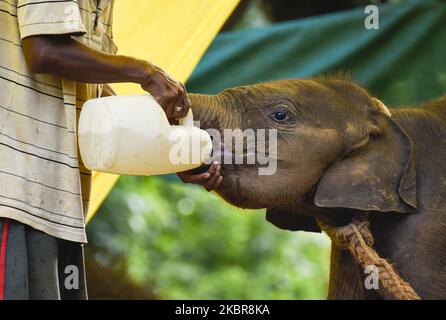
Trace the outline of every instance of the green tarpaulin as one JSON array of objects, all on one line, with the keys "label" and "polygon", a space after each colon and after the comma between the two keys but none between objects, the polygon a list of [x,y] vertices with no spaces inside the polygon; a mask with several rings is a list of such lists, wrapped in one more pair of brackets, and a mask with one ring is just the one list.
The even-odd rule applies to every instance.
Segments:
[{"label": "green tarpaulin", "polygon": [[395,106],[426,101],[446,93],[446,1],[434,0],[406,0],[399,3],[379,6],[379,30],[367,30],[364,26],[365,13],[363,8],[287,22],[261,28],[222,33],[215,39],[188,82],[187,87],[190,92],[215,93],[228,87],[276,79],[306,77],[343,70],[351,73],[354,79],[367,87],[387,104]]}]

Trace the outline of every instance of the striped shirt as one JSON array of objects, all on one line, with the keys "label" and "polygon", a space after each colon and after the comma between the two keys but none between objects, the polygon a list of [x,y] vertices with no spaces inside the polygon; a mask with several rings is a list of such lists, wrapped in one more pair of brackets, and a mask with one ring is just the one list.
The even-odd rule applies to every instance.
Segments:
[{"label": "striped shirt", "polygon": [[79,158],[77,143],[77,121],[81,107],[84,101],[98,96],[102,89],[101,85],[80,83],[47,75],[33,74],[28,71],[23,52],[21,40],[26,37],[34,35],[66,34],[94,49],[115,54],[116,48],[112,39],[112,22],[113,0],[0,0],[0,191],[0,216],[13,219],[58,238],[82,243],[86,242],[84,217],[88,210],[91,176],[91,172],[85,168]]}]

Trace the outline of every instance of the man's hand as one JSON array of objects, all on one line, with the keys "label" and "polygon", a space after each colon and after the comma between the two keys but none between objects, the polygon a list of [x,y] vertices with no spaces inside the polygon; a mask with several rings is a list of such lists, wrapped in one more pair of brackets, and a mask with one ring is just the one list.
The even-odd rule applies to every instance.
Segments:
[{"label": "man's hand", "polygon": [[147,76],[141,83],[141,87],[152,95],[162,107],[168,118],[181,118],[186,116],[191,105],[190,99],[188,97],[184,85],[171,77],[161,69],[158,67],[149,63],[148,68]]},{"label": "man's hand", "polygon": [[190,170],[182,172],[177,173],[178,176],[183,182],[188,183],[197,184],[202,186],[208,191],[212,191],[218,189],[223,181],[223,177],[221,175],[221,165],[217,162],[213,162],[206,172],[198,174],[194,173],[194,170]]}]

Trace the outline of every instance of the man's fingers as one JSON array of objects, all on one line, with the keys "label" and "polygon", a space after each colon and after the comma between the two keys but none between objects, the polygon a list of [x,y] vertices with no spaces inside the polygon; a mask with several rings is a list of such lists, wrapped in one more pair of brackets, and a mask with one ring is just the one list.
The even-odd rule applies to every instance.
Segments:
[{"label": "man's fingers", "polygon": [[177,119],[185,117],[187,115],[188,109],[184,106],[183,99],[183,95],[182,91],[179,91],[175,101],[175,118],[177,118]]},{"label": "man's fingers", "polygon": [[186,116],[189,111],[189,110],[191,106],[191,102],[187,94],[188,93],[184,93],[182,99],[182,103],[184,110],[184,116]]},{"label": "man's fingers", "polygon": [[215,173],[217,168],[218,168],[218,162],[214,161],[209,167],[207,171],[211,176],[215,174],[213,173]]},{"label": "man's fingers", "polygon": [[181,173],[182,172],[178,173],[178,175],[183,182],[197,184],[203,185],[211,176],[208,172],[196,175],[188,173],[190,172]]},{"label": "man's fingers", "polygon": [[190,102],[188,98],[183,85],[179,84],[178,85],[178,98],[176,102],[176,109],[176,115],[175,113],[176,118],[181,118],[185,117],[188,113],[190,106]]},{"label": "man's fingers", "polygon": [[183,105],[184,103],[185,108],[189,109],[191,106],[191,101],[188,95],[185,87],[184,84],[181,83],[182,91]]},{"label": "man's fingers", "polygon": [[223,181],[223,176],[220,176],[217,181],[215,185],[213,187],[214,190],[217,190],[221,185]]},{"label": "man's fingers", "polygon": [[206,183],[204,186],[205,187],[207,191],[209,191],[213,190],[214,187],[217,182],[221,176],[220,174],[221,172],[221,167],[222,166],[218,165],[216,170],[215,172],[212,176]]},{"label": "man's fingers", "polygon": [[172,117],[176,117],[176,113],[177,113],[175,109],[176,107],[178,95],[177,94],[176,88],[171,86],[172,85],[166,85],[166,90],[164,91],[165,103],[165,110],[167,117],[172,118]]},{"label": "man's fingers", "polygon": [[223,181],[223,176],[218,176],[218,178],[216,182],[212,184],[207,184],[209,185],[205,186],[205,189],[210,192],[211,191],[217,190],[219,188]]}]

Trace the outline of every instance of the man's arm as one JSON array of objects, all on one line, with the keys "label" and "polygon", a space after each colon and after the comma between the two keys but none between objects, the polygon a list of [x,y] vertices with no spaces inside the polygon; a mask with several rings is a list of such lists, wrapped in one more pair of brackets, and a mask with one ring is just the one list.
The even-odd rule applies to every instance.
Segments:
[{"label": "man's arm", "polygon": [[[143,89],[151,93],[161,105],[169,118],[177,118],[184,117],[191,106],[183,85],[170,77],[160,69],[147,61],[126,56],[109,54],[94,50],[74,40],[70,36],[48,35],[42,36],[32,36],[23,39],[23,48],[26,61],[31,72],[36,73],[50,74],[62,78],[81,82],[98,83],[132,82],[140,84]],[[176,110],[176,106],[184,107],[181,111]]]}]

